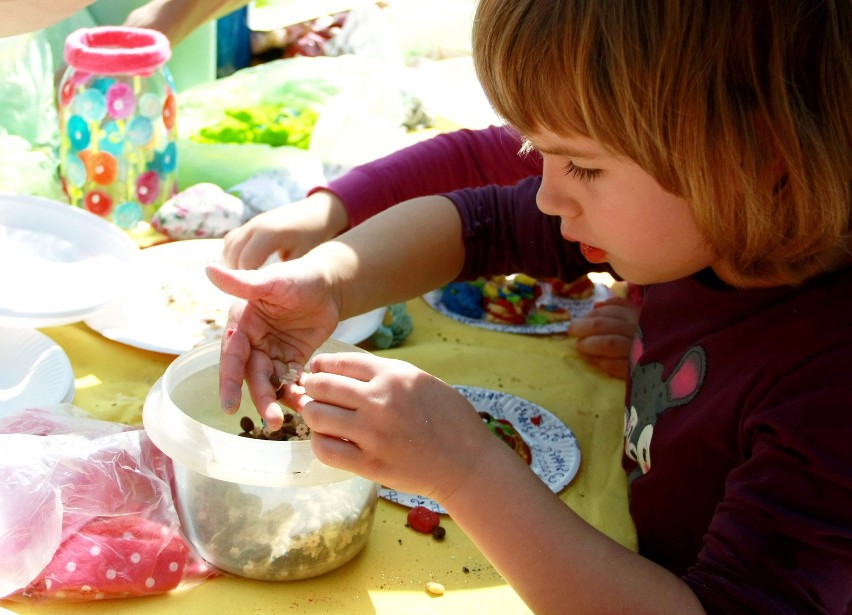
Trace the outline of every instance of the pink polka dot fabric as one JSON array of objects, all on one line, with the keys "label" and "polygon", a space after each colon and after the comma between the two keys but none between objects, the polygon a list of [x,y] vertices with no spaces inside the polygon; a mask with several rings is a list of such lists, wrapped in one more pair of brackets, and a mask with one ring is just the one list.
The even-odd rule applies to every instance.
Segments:
[{"label": "pink polka dot fabric", "polygon": [[[43,409],[31,409],[0,421],[0,498],[17,506],[4,509],[4,523],[0,524],[0,596],[18,600],[91,600],[167,593],[187,581],[197,581],[218,574],[196,553],[182,535],[171,492],[171,467],[168,458],[155,448],[143,430],[87,418],[60,416]],[[8,592],[10,578],[21,581]],[[18,447],[19,455],[9,453]]]},{"label": "pink polka dot fabric", "polygon": [[177,588],[186,576],[207,576],[204,565],[194,561],[186,542],[174,528],[138,516],[94,519],[68,538],[59,548],[48,566],[28,588],[26,593],[33,597],[51,597],[69,599],[99,599],[122,596],[138,596],[167,592]]}]

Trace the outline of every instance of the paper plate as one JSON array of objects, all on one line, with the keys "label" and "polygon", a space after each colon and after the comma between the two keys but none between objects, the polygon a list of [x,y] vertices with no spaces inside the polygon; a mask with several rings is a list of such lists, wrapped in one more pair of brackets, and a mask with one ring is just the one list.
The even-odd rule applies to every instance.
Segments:
[{"label": "paper plate", "polygon": [[0,288],[0,326],[32,328],[55,326],[81,321],[103,309],[122,295],[133,280],[138,248],[125,232],[95,215],[67,204],[42,198],[0,193]]},{"label": "paper plate", "polygon": [[[443,289],[436,289],[422,296],[427,304],[440,313],[461,323],[507,333],[543,335],[566,333],[570,325],[571,320],[539,324],[511,324],[492,322],[484,318],[472,318],[452,311],[445,306],[442,300]],[[573,318],[581,317],[593,309],[595,303],[611,297],[611,292],[606,285],[599,283],[594,284],[595,289],[592,295],[584,299],[574,299],[556,296],[551,293],[549,283],[542,282],[544,293],[537,303],[550,303],[569,310]]]},{"label": "paper plate", "polygon": [[[131,346],[168,354],[180,355],[201,344],[221,339],[229,310],[234,298],[215,287],[206,276],[205,265],[220,261],[224,243],[223,239],[198,239],[171,242],[142,250],[140,254],[140,275],[132,291],[107,309],[85,321],[88,326],[108,338]],[[359,343],[371,335],[381,323],[386,307],[341,322],[332,338],[351,344]]]},{"label": "paper plate", "polygon": [[75,391],[73,371],[69,360],[63,349],[51,339],[39,331],[28,329],[9,328],[0,330],[0,417],[4,416],[29,407],[37,407],[71,401]]},{"label": "paper plate", "polygon": [[[572,481],[579,469],[581,457],[579,446],[573,433],[560,419],[542,407],[527,400],[494,390],[469,386],[455,386],[472,404],[480,412],[487,412],[495,418],[508,420],[530,448],[532,454],[531,469],[554,493],[558,493]],[[394,490],[381,486],[378,494],[385,499],[410,507],[423,506],[441,514],[447,513],[438,503],[426,497]]]}]

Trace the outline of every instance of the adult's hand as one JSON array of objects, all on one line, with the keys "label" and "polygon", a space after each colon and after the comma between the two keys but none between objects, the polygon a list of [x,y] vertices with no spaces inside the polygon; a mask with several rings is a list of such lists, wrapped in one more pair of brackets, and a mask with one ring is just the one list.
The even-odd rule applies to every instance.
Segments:
[{"label": "adult's hand", "polygon": [[207,269],[208,277],[218,288],[238,298],[231,308],[222,341],[219,375],[219,397],[224,412],[232,413],[238,410],[242,395],[242,383],[246,381],[252,399],[260,415],[271,429],[278,429],[283,423],[283,414],[276,400],[278,386],[287,376],[291,367],[304,365],[316,349],[331,335],[339,320],[339,308],[331,292],[332,284],[321,269],[297,260],[273,265],[257,271],[238,271],[211,264]]}]

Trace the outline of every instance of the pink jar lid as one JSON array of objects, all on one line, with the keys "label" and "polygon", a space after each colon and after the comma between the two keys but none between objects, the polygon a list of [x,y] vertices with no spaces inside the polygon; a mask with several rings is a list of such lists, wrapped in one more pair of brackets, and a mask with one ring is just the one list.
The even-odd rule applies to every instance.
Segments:
[{"label": "pink jar lid", "polygon": [[64,57],[69,66],[88,73],[110,75],[120,74],[147,75],[164,65],[172,55],[168,38],[158,31],[150,29],[119,26],[103,26],[92,28],[82,28],[71,33],[66,39]]}]

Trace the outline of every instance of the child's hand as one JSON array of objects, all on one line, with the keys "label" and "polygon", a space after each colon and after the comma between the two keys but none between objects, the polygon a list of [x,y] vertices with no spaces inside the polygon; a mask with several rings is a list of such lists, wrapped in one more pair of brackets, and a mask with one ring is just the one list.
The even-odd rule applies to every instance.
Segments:
[{"label": "child's hand", "polygon": [[302,200],[285,205],[260,214],[224,236],[223,261],[228,267],[242,269],[256,269],[263,265],[272,255],[276,255],[282,260],[290,260],[301,256],[320,243],[332,238],[348,227],[348,214],[338,197],[328,191],[320,191]]},{"label": "child's hand", "polygon": [[319,354],[310,361],[310,373],[305,373],[300,382],[306,394],[299,396],[296,388],[287,388],[283,402],[301,412],[312,431],[311,442],[316,456],[326,464],[348,470],[393,488],[430,497],[439,501],[454,492],[471,473],[486,446],[503,444],[488,431],[474,407],[454,388],[410,364],[365,353]]},{"label": "child's hand", "polygon": [[568,333],[577,338],[577,348],[587,361],[608,374],[625,380],[628,373],[628,358],[633,339],[638,325],[639,307],[626,298],[613,297],[596,304],[593,310],[583,317],[574,319],[571,323]]}]

